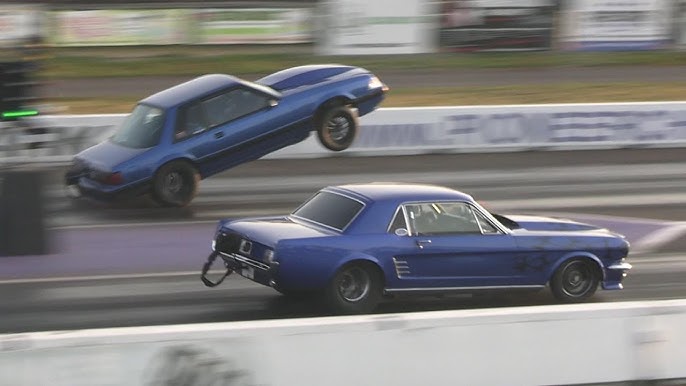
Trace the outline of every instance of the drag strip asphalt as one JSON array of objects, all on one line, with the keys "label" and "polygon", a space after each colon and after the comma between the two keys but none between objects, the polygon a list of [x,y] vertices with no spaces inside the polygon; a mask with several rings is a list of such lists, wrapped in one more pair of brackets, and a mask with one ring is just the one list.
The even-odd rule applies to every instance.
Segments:
[{"label": "drag strip asphalt", "polygon": [[[141,224],[125,226],[76,227],[56,230],[51,233],[54,253],[42,256],[17,256],[0,258],[0,281],[7,280],[108,275],[123,275],[150,274],[199,271],[211,249],[210,246],[216,223],[202,223],[188,224],[180,222],[175,224]],[[650,244],[652,249],[642,253],[660,253],[660,242],[655,242],[650,235],[682,224],[673,222],[649,221],[638,219],[624,219],[616,217],[590,216],[568,214],[566,217],[597,224],[625,235],[632,245]]]},{"label": "drag strip asphalt", "polygon": [[[229,321],[326,315],[326,310],[312,303],[287,299],[271,289],[233,276],[218,288],[208,289],[199,281],[199,271],[206,258],[217,220],[224,217],[285,214],[316,190],[330,184],[377,181],[426,182],[454,187],[471,194],[493,212],[545,214],[596,224],[624,234],[633,245],[629,260],[634,266],[623,291],[600,291],[595,301],[647,300],[686,297],[686,178],[686,153],[681,149],[624,149],[597,151],[427,155],[359,158],[337,157],[313,160],[262,160],[249,163],[202,182],[197,199],[187,208],[172,210],[155,206],[144,199],[122,205],[107,206],[66,199],[59,184],[59,170],[50,177],[45,194],[53,253],[43,256],[0,257],[0,333],[105,327]],[[552,297],[545,291],[535,295],[479,298],[463,297],[404,299],[381,306],[379,313],[553,303]]]},{"label": "drag strip asphalt", "polygon": [[[318,301],[288,299],[269,288],[254,283],[235,275],[231,276],[219,287],[210,289],[202,286],[197,276],[190,274],[153,277],[111,278],[34,282],[0,283],[0,334],[38,331],[197,323],[202,323],[321,316],[330,315]],[[686,297],[686,263],[681,256],[661,256],[655,255],[633,260],[634,269],[625,281],[625,289],[620,291],[599,291],[591,301],[598,302],[669,299]],[[381,305],[377,313],[387,313],[554,304],[554,300],[547,289],[538,293],[527,295],[509,295],[474,297],[468,295],[439,297],[398,298]]]}]

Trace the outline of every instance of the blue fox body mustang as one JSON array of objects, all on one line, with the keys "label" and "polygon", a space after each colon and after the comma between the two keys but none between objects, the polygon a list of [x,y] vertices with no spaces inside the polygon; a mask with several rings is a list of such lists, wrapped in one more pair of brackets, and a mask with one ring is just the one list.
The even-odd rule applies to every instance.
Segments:
[{"label": "blue fox body mustang", "polygon": [[234,272],[288,295],[321,294],[334,311],[341,313],[363,313],[372,311],[385,295],[404,293],[444,293],[456,291],[539,290],[548,285],[557,299],[563,302],[580,302],[593,295],[599,284],[605,289],[621,289],[623,279],[632,266],[625,261],[630,246],[623,236],[594,226],[569,220],[532,216],[491,214],[466,194],[444,187],[414,184],[375,183],[327,187],[320,191],[287,216],[220,221],[213,240],[213,250],[203,268],[202,279],[208,287],[218,285],[205,276],[209,267],[218,256],[225,262],[227,275]]},{"label": "blue fox body mustang", "polygon": [[140,101],[118,130],[107,140],[76,155],[72,166],[65,176],[66,184],[74,187],[83,195],[106,200],[151,193],[164,206],[184,206],[191,202],[196,193],[199,180],[304,140],[315,130],[322,145],[333,151],[342,151],[352,144],[359,127],[358,117],[374,111],[384,98],[388,87],[371,73],[361,68],[338,65],[311,65],[290,68],[251,82],[227,75],[215,74],[203,76],[160,92]]}]

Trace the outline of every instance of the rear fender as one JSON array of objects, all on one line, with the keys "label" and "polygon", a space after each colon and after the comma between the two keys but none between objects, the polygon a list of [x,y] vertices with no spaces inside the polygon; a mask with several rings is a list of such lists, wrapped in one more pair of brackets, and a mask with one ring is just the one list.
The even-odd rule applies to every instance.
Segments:
[{"label": "rear fender", "polygon": [[377,258],[373,256],[361,253],[353,253],[349,255],[338,261],[338,264],[334,268],[330,276],[330,281],[337,272],[346,265],[358,263],[367,263],[371,264],[377,268],[380,274],[384,281],[383,286],[385,289],[385,284],[387,280],[386,276],[381,264]]}]

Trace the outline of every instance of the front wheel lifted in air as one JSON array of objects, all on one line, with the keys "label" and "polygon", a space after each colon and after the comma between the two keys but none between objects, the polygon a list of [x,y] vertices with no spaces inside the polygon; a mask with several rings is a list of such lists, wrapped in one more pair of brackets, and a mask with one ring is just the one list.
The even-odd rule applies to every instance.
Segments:
[{"label": "front wheel lifted in air", "polygon": [[357,134],[359,126],[359,120],[357,110],[345,105],[330,108],[325,111],[317,121],[317,132],[320,143],[328,149],[334,151],[341,151],[347,149],[353,142]]}]

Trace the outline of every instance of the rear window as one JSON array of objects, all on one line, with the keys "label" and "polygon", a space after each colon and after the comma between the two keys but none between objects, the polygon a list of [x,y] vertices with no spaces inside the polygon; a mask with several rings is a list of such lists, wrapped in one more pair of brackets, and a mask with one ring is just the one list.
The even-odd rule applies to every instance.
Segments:
[{"label": "rear window", "polygon": [[363,208],[363,203],[341,195],[328,192],[319,192],[295,211],[293,215],[340,230],[343,230]]}]

